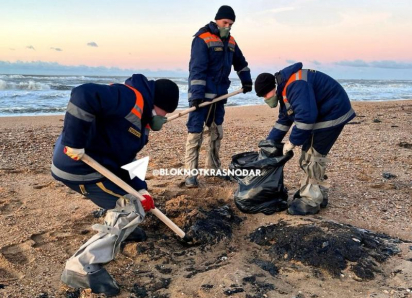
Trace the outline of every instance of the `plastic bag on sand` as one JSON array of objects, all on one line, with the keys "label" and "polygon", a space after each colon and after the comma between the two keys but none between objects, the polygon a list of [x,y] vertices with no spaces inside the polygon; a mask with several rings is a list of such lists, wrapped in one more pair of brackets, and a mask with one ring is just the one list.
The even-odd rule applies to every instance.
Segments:
[{"label": "plastic bag on sand", "polygon": [[232,156],[232,161],[230,165],[230,169],[235,170],[253,170],[256,174],[256,170],[260,170],[260,175],[237,176],[232,177],[238,182],[238,188],[235,193],[234,198],[236,206],[244,213],[257,213],[261,212],[267,215],[287,209],[287,190],[283,183],[283,167],[285,163],[293,157],[293,151],[288,152],[286,155],[282,156],[283,144],[276,144],[269,140],[264,140],[259,143],[260,152],[245,152]]}]

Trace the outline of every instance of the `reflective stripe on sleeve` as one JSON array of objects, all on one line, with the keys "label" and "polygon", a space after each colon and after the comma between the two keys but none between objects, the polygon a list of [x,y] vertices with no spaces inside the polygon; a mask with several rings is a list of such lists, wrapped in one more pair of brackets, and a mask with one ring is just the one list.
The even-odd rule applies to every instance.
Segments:
[{"label": "reflective stripe on sleeve", "polygon": [[336,119],[322,122],[318,122],[314,124],[307,124],[300,122],[294,121],[296,122],[294,122],[297,128],[304,130],[314,130],[328,128],[337,126],[347,121],[354,113],[353,109],[351,108],[346,114]]},{"label": "reflective stripe on sleeve", "polygon": [[290,126],[283,125],[278,123],[277,122],[274,126],[274,128],[279,129],[277,130],[285,131],[285,132],[289,131],[290,127]]},{"label": "reflective stripe on sleeve", "polygon": [[236,73],[240,74],[242,72],[246,71],[250,71],[250,68],[246,66],[247,67],[245,67],[241,70]]},{"label": "reflective stripe on sleeve", "polygon": [[95,115],[92,114],[87,112],[73,104],[74,103],[70,102],[69,103],[67,107],[67,112],[73,116],[79,119],[87,122],[91,122],[95,119]]},{"label": "reflective stripe on sleeve", "polygon": [[205,94],[205,98],[212,99],[216,97],[217,95],[218,94],[206,93]]},{"label": "reflective stripe on sleeve", "polygon": [[205,86],[206,84],[206,80],[191,80],[190,83],[192,85],[201,85]]},{"label": "reflective stripe on sleeve", "polygon": [[[217,95],[218,94],[209,93],[205,93],[204,98],[210,99],[214,99]],[[189,100],[192,99],[192,93],[188,93]],[[201,98],[193,98],[196,99],[203,99]]]},{"label": "reflective stripe on sleeve", "polygon": [[103,178],[103,177],[100,173],[96,172],[88,174],[83,175],[79,175],[68,173],[59,169],[53,164],[52,163],[51,169],[52,173],[58,177],[65,180],[70,181],[82,181],[84,182],[91,181]]},{"label": "reflective stripe on sleeve", "polygon": [[315,124],[308,124],[300,122],[295,121],[294,123],[296,127],[302,130],[312,130]]},{"label": "reflective stripe on sleeve", "polygon": [[344,123],[348,119],[354,114],[354,110],[351,108],[346,114],[334,120],[325,121],[323,122],[319,122],[315,124],[313,129],[320,129],[337,126],[338,125]]}]

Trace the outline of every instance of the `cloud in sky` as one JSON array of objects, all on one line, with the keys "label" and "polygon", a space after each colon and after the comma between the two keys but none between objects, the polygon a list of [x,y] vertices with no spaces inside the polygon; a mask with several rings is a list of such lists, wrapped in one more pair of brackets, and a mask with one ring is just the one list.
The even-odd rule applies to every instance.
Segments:
[{"label": "cloud in sky", "polygon": [[367,62],[363,60],[359,59],[355,59],[357,60],[351,60],[353,61],[346,60],[335,62],[335,64],[340,66],[359,67],[366,67],[377,68],[398,69],[412,69],[412,63],[404,62],[399,62],[391,60],[387,60],[375,61]]},{"label": "cloud in sky", "polygon": [[59,52],[63,50],[60,48],[51,47],[50,49],[57,51],[59,51]]},{"label": "cloud in sky", "polygon": [[316,65],[321,65],[322,63],[316,60],[314,60],[310,62],[313,64]]},{"label": "cloud in sky", "polygon": [[275,14],[287,11],[290,11],[296,9],[293,7],[279,7],[281,8],[277,8],[261,11],[260,11],[255,14],[267,14],[272,13],[270,14]]},{"label": "cloud in sky", "polygon": [[297,61],[289,59],[288,60],[287,58],[286,63],[293,64],[297,62]]},{"label": "cloud in sky", "polygon": [[103,67],[105,66],[92,67],[84,65],[74,65],[76,66],[63,65],[56,62],[30,61],[32,62],[20,61],[12,62],[0,60],[0,73],[5,74],[35,74],[78,75],[96,75],[129,76],[136,73],[140,73],[147,76],[158,77],[187,77],[189,72],[178,68],[176,69],[159,69],[155,70],[143,69],[124,69],[116,67]]},{"label": "cloud in sky", "polygon": [[337,8],[337,4],[333,1],[300,1],[298,6],[292,7],[288,7],[276,9],[273,10],[276,14],[275,18],[278,23],[290,26],[297,27],[305,27],[309,26],[314,27],[321,27],[335,25],[341,22],[343,18],[341,14]]},{"label": "cloud in sky", "polygon": [[98,47],[98,45],[94,42],[90,42],[86,44],[89,46],[92,47]]},{"label": "cloud in sky", "polygon": [[389,60],[383,60],[381,61],[372,61],[371,63],[371,67],[382,68],[401,69],[412,69],[412,63],[400,62],[393,61]]},{"label": "cloud in sky", "polygon": [[31,45],[30,45],[25,48],[29,49],[34,50],[36,49]]}]

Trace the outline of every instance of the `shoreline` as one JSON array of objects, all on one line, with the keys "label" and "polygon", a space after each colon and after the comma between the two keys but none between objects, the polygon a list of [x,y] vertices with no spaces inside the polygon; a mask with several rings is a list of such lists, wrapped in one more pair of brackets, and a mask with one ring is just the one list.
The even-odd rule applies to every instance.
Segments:
[{"label": "shoreline", "polygon": [[[397,104],[405,102],[412,101],[412,99],[399,99],[395,100],[387,100],[365,101],[351,101],[351,104],[356,106],[357,105],[371,104],[388,103],[392,103]],[[28,115],[0,115],[0,120],[4,118],[10,118],[31,117],[62,117],[66,114],[64,113],[60,113],[62,114],[50,114]],[[266,107],[266,105],[264,104],[253,104],[249,105],[226,105],[225,109],[239,108],[246,107]],[[188,107],[183,109],[178,109],[173,113],[167,116],[171,116],[178,112],[180,112],[184,111],[190,107]],[[275,108],[276,110],[279,108]]]}]

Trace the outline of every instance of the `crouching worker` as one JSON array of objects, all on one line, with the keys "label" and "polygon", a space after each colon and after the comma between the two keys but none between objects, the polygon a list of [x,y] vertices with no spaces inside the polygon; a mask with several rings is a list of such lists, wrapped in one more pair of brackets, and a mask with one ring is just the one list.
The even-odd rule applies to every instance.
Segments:
[{"label": "crouching worker", "polygon": [[[133,161],[137,154],[147,143],[149,130],[159,131],[166,120],[165,115],[172,112],[178,107],[179,91],[175,82],[164,79],[153,81],[140,74],[135,74],[123,84],[102,85],[96,84],[85,84],[73,89],[66,113],[63,130],[56,143],[53,155],[52,170],[53,177],[72,189],[88,198],[98,206],[107,210],[103,225],[92,226],[98,233],[88,241],[67,261],[61,279],[67,285],[74,288],[91,288],[94,293],[103,293],[110,297],[119,293],[119,288],[115,281],[102,266],[114,259],[123,240],[140,240],[145,237],[145,232],[136,226],[144,219],[145,213],[154,208],[154,202],[147,189],[147,184],[137,178],[130,180],[128,172],[120,167]],[[80,160],[85,152],[90,156],[142,194],[145,200],[141,202],[138,198],[126,192],[109,180]]]},{"label": "crouching worker", "polygon": [[283,154],[291,150],[296,146],[302,146],[302,152],[299,163],[305,175],[301,181],[299,190],[294,194],[293,199],[288,202],[288,214],[299,215],[316,214],[328,204],[327,191],[328,185],[325,180],[326,163],[330,160],[326,157],[340,134],[345,124],[355,117],[355,113],[351,106],[348,96],[343,88],[337,81],[325,74],[314,70],[302,69],[302,63],[296,63],[272,75],[268,73],[263,73],[258,76],[255,83],[255,91],[259,97],[264,97],[266,103],[272,108],[276,107],[279,103],[279,116],[267,139],[276,142],[281,142],[290,128],[294,123],[289,139],[284,145]]}]

